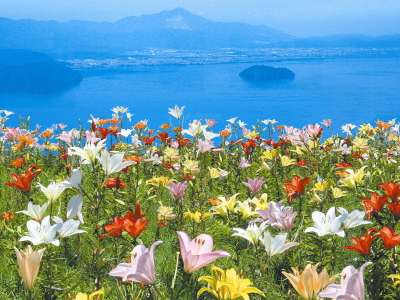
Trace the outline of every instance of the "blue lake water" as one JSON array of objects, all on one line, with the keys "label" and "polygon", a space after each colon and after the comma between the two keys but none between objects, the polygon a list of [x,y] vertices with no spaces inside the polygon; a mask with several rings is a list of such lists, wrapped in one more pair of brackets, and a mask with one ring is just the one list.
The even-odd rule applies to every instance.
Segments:
[{"label": "blue lake water", "polygon": [[269,64],[289,68],[296,73],[296,81],[265,86],[258,86],[247,83],[238,76],[239,71],[254,64],[246,63],[235,63],[204,65],[170,65],[134,67],[129,73],[110,73],[85,77],[80,85],[60,95],[46,96],[12,95],[0,95],[0,108],[11,110],[22,116],[30,115],[32,122],[48,126],[54,123],[64,122],[73,126],[78,125],[79,120],[85,123],[91,112],[94,116],[108,117],[113,106],[120,105],[127,106],[134,115],[135,120],[148,118],[154,126],[171,119],[167,113],[167,109],[175,104],[186,106],[185,119],[202,118],[215,118],[221,123],[230,117],[237,116],[250,123],[267,118],[275,118],[282,124],[300,126],[312,122],[318,122],[325,118],[331,118],[337,126],[347,122],[372,122],[378,119],[386,120],[400,116],[400,60],[396,58],[338,58],[328,59],[289,61]]}]

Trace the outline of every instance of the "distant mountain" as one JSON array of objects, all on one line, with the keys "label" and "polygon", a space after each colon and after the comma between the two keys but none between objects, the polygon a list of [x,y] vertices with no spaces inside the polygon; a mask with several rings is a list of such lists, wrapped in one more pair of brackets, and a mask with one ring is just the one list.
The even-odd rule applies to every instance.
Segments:
[{"label": "distant mountain", "polygon": [[180,8],[169,11],[165,11],[155,14],[124,18],[116,22],[100,22],[78,21],[63,22],[26,20],[15,20],[0,18],[0,48],[22,48],[51,53],[92,52],[117,52],[149,48],[202,49],[208,49],[229,47],[236,48],[265,47],[276,42],[292,39],[289,35],[265,26],[253,26],[242,23],[228,23],[211,21]]},{"label": "distant mountain", "polygon": [[348,47],[357,48],[400,48],[400,34],[396,35],[376,36],[354,35],[344,35],[324,36],[320,37],[300,38],[283,41],[275,43],[275,46],[298,48],[305,48],[309,47],[318,48],[335,48],[333,47],[342,48]]},{"label": "distant mountain", "polygon": [[40,94],[48,94],[57,93],[79,84],[82,79],[80,74],[62,63],[54,60],[48,56],[40,53],[26,50],[20,50],[0,49],[0,93],[17,93]]}]

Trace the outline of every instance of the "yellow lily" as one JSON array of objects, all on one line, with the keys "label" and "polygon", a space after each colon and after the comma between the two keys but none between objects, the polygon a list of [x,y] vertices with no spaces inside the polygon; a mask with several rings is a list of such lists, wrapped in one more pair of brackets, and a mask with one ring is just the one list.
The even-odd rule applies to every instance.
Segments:
[{"label": "yellow lily", "polygon": [[302,298],[307,300],[316,297],[321,290],[334,281],[334,277],[330,277],[324,268],[319,274],[316,267],[319,265],[314,265],[308,264],[305,268],[300,274],[298,268],[292,268],[292,273],[282,272],[282,273],[289,281],[293,287]]},{"label": "yellow lily", "polygon": [[280,155],[280,158],[282,166],[285,167],[293,165],[296,163],[296,160],[292,159],[288,156],[284,155]]},{"label": "yellow lily", "polygon": [[212,209],[216,214],[221,215],[227,215],[228,213],[232,213],[236,210],[235,209],[237,202],[237,196],[240,194],[234,194],[234,195],[228,198],[227,198],[224,196],[222,196],[218,197],[219,202],[220,203],[212,208]]},{"label": "yellow lily", "polygon": [[279,156],[279,153],[277,149],[273,149],[271,150],[267,150],[262,153],[261,158],[263,160],[272,160],[278,156]]},{"label": "yellow lily", "polygon": [[341,188],[335,187],[331,187],[332,194],[335,199],[341,198],[345,196],[346,194],[347,196],[347,192],[340,189]]},{"label": "yellow lily", "polygon": [[75,298],[75,300],[100,300],[104,299],[104,290],[103,288],[90,294],[84,293],[78,293]]},{"label": "yellow lily", "polygon": [[340,181],[342,185],[348,188],[353,188],[362,183],[364,178],[364,177],[368,174],[364,171],[365,167],[363,167],[356,171],[355,171],[352,169],[346,169],[346,171],[347,175],[343,178]]},{"label": "yellow lily", "polygon": [[393,286],[395,286],[395,287],[399,285],[400,285],[400,274],[392,274],[387,277],[391,278],[393,281]]},{"label": "yellow lily", "polygon": [[202,276],[197,280],[200,282],[206,282],[208,286],[202,288],[198,291],[197,296],[198,297],[205,293],[208,293],[214,297],[219,300],[232,300],[239,299],[248,300],[250,299],[249,294],[257,294],[263,297],[265,297],[264,293],[260,290],[252,286],[252,283],[249,279],[241,277],[233,268],[226,270],[216,267],[212,267],[212,271],[213,275],[209,276]]},{"label": "yellow lily", "polygon": [[154,177],[146,181],[146,184],[159,187],[162,186],[166,186],[172,182],[172,181],[173,180],[168,177],[164,176],[160,176],[158,177]]}]

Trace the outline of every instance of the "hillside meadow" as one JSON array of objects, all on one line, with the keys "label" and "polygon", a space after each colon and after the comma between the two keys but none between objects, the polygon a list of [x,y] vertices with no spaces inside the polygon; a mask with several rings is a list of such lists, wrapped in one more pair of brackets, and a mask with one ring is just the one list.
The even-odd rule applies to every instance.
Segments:
[{"label": "hillside meadow", "polygon": [[109,116],[91,117],[87,123],[75,129],[60,123],[48,128],[32,127],[29,118],[20,119],[18,127],[9,126],[18,118],[11,112],[3,109],[0,114],[0,299],[75,299],[79,300],[120,299],[349,299],[400,299],[400,271],[399,267],[400,219],[400,125],[394,120],[358,125],[344,124],[338,134],[333,133],[331,119],[296,129],[268,118],[248,125],[236,118],[225,120],[184,120],[184,107],[175,106],[165,113],[167,122],[154,128],[149,120],[136,120],[126,107],[114,107]]}]

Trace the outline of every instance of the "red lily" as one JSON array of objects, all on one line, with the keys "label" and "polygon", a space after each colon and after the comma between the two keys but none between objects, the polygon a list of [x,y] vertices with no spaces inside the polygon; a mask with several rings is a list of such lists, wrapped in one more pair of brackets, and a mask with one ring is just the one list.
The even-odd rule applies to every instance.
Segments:
[{"label": "red lily", "polygon": [[345,162],[341,162],[343,163],[338,163],[334,166],[336,166],[336,168],[340,169],[344,169],[351,168],[352,166],[352,164]]},{"label": "red lily", "polygon": [[388,208],[392,214],[396,217],[400,217],[400,202],[398,201],[393,201],[392,203],[388,204],[387,205]]},{"label": "red lily", "polygon": [[352,237],[351,242],[352,240],[352,245],[343,247],[346,249],[357,252],[363,255],[369,255],[373,240],[377,237],[371,234],[372,232],[376,232],[376,229],[372,228],[373,229],[369,229],[365,235],[358,237]]},{"label": "red lily", "polygon": [[250,139],[245,142],[241,142],[241,145],[244,150],[245,154],[248,155],[251,153],[256,146],[256,143],[254,139]]},{"label": "red lily", "polygon": [[371,198],[366,198],[362,199],[362,204],[367,215],[369,219],[373,213],[376,213],[381,211],[384,205],[387,201],[388,200],[386,196],[379,195],[378,193],[373,192],[370,197]]},{"label": "red lily", "polygon": [[310,178],[302,178],[298,176],[294,176],[290,181],[286,181],[284,184],[284,188],[288,196],[289,202],[290,202],[295,198],[299,197],[300,196],[304,193],[306,185],[310,182]]},{"label": "red lily", "polygon": [[169,136],[167,132],[160,132],[158,135],[158,137],[162,142],[167,143],[169,139]]},{"label": "red lily", "polygon": [[11,166],[15,168],[19,168],[23,167],[23,166],[26,162],[25,158],[23,157],[19,157],[15,159],[10,163],[10,167]]},{"label": "red lily", "polygon": [[392,199],[393,201],[397,201],[397,200],[400,195],[400,185],[392,182],[385,182],[387,183],[380,184],[379,187],[384,191],[386,195]]},{"label": "red lily", "polygon": [[111,189],[113,188],[118,189],[124,189],[126,186],[125,182],[121,179],[118,177],[114,178],[108,178],[104,184],[105,187]]},{"label": "red lily", "polygon": [[385,226],[379,231],[378,235],[382,240],[386,249],[390,249],[400,245],[400,234],[396,233],[393,229],[387,226]]},{"label": "red lily", "polygon": [[147,225],[148,221],[142,212],[141,207],[138,201],[135,206],[135,212],[130,211],[126,213],[123,217],[116,217],[113,219],[113,223],[105,225],[104,228],[105,230],[110,236],[117,237],[121,236],[122,232],[125,231],[133,237],[137,237],[143,232]]},{"label": "red lily", "polygon": [[188,143],[189,145],[190,139],[181,137],[176,139],[178,140],[177,141],[180,148],[185,147]]},{"label": "red lily", "polygon": [[145,145],[152,145],[155,140],[155,137],[143,137],[142,139]]},{"label": "red lily", "polygon": [[5,183],[7,186],[16,188],[24,192],[29,192],[31,189],[31,184],[33,179],[38,176],[38,175],[41,171],[42,170],[35,165],[32,165],[23,173],[19,175],[15,174],[16,173],[11,174],[11,176],[12,180],[8,182]]}]

